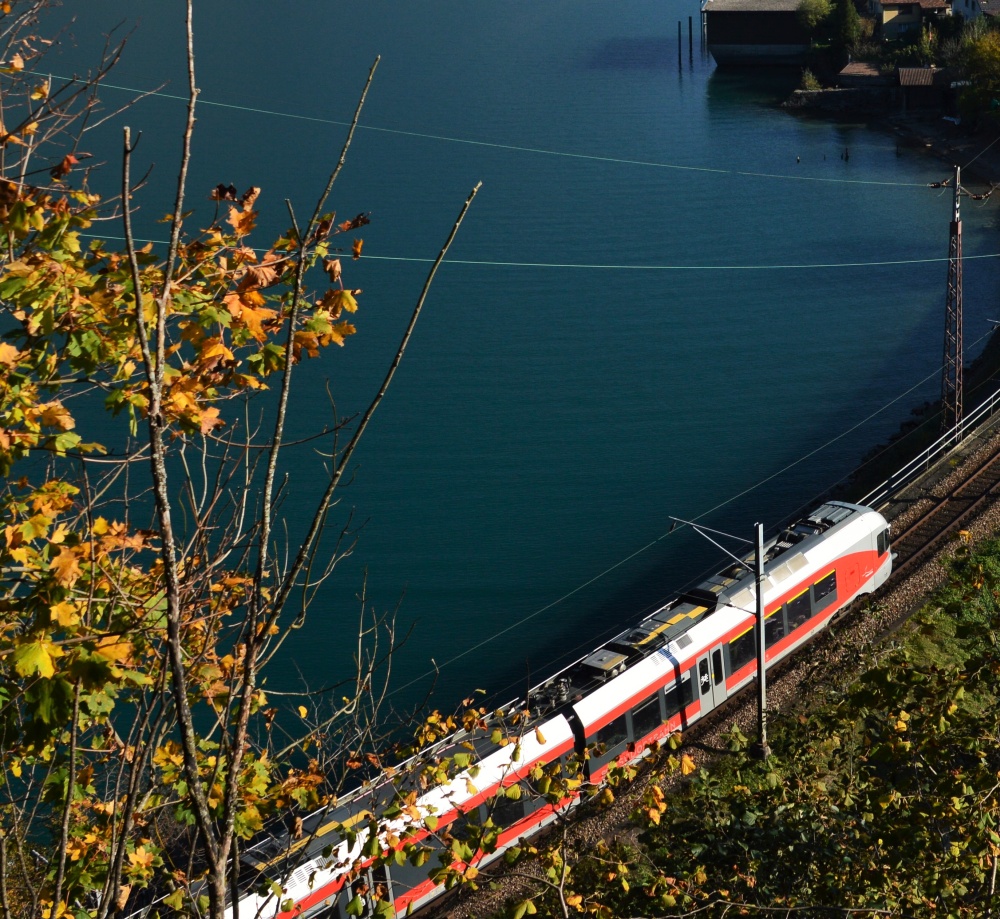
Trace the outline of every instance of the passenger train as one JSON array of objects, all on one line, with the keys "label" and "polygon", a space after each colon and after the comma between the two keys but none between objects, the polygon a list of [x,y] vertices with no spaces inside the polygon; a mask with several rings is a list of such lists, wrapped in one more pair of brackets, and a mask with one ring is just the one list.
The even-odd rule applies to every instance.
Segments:
[{"label": "passenger train", "polygon": [[[402,916],[425,906],[445,891],[428,874],[451,859],[433,857],[419,868],[401,856],[377,867],[375,855],[388,853],[401,835],[436,853],[448,852],[438,838],[445,827],[455,832],[463,821],[491,819],[500,830],[493,851],[476,853],[469,862],[480,868],[499,857],[507,848],[555,820],[558,811],[575,804],[585,787],[602,784],[609,769],[636,760],[653,744],[687,728],[756,679],[756,586],[752,553],[678,597],[588,655],[533,688],[515,708],[529,713],[515,743],[500,744],[492,730],[454,734],[438,752],[470,751],[469,767],[444,784],[420,792],[407,808],[391,807],[404,794],[390,781],[376,782],[305,818],[299,839],[287,834],[267,835],[241,853],[241,894],[237,914],[244,919],[290,919],[324,914],[338,919],[375,914],[377,900],[383,905],[378,914]],[[870,508],[830,500],[764,544],[765,659],[769,667],[796,651],[858,596],[874,591],[888,579],[892,565],[887,522]],[[582,764],[582,785],[557,805],[549,802],[527,778],[536,769],[570,761]],[[280,896],[266,891],[266,881],[276,882],[285,892]],[[505,790],[518,783],[523,792],[516,798]]]}]

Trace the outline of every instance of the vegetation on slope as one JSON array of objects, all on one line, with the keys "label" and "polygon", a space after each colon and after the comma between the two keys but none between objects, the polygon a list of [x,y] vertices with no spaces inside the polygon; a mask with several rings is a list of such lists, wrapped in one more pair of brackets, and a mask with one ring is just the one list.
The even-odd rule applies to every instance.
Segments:
[{"label": "vegetation on slope", "polygon": [[[778,908],[785,915],[866,915],[981,917],[997,906],[997,859],[1000,854],[1000,749],[996,711],[1000,614],[1000,544],[997,540],[972,556],[961,549],[950,565],[949,582],[916,619],[904,638],[875,652],[867,669],[852,683],[775,722],[771,735],[773,754],[765,764],[749,758],[746,739],[735,727],[729,734],[732,753],[710,769],[694,769],[690,758],[670,756],[657,780],[648,785],[636,821],[641,829],[638,845],[607,842],[567,869],[568,855],[549,854],[549,881],[562,881],[532,903],[542,914],[565,915],[584,912],[602,916],[697,915],[762,915]],[[674,777],[689,772],[678,788]]]}]

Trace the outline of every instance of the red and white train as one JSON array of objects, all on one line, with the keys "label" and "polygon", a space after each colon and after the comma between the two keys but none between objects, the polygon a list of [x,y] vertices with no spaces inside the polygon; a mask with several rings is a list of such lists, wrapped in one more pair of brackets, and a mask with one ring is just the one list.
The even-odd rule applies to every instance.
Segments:
[{"label": "red and white train", "polygon": [[[444,892],[428,875],[453,857],[438,838],[446,828],[460,839],[462,822],[491,820],[501,829],[495,850],[471,857],[476,867],[488,864],[519,839],[532,835],[556,818],[556,810],[575,804],[579,791],[554,806],[526,779],[536,767],[580,757],[585,784],[600,785],[610,767],[640,758],[652,743],[687,728],[756,679],[756,585],[750,555],[742,565],[735,563],[653,613],[635,626],[534,688],[516,707],[531,712],[517,743],[497,744],[489,731],[454,735],[440,752],[471,750],[470,766],[449,782],[420,793],[414,806],[398,809],[403,792],[390,782],[376,783],[305,819],[301,839],[269,835],[241,854],[244,893],[237,908],[240,919],[289,919],[324,914],[337,918],[374,915],[377,899],[384,905],[379,912],[403,916],[426,905]],[[795,651],[854,599],[877,589],[890,575],[889,527],[882,516],[871,508],[830,501],[765,544],[764,595],[766,660],[768,667]],[[404,835],[434,855],[419,867],[401,857],[374,868],[376,854]],[[267,880],[278,883],[284,894],[264,892]],[[523,792],[516,798],[504,790],[519,783]]]}]

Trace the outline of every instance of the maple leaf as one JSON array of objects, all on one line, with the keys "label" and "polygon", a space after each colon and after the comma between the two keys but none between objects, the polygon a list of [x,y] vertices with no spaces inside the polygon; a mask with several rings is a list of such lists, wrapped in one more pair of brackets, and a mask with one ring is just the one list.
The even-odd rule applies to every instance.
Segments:
[{"label": "maple leaf", "polygon": [[63,431],[72,430],[75,426],[75,421],[67,409],[60,402],[53,402],[39,406],[42,411],[40,420],[43,425],[58,428]]},{"label": "maple leaf", "polygon": [[241,210],[235,207],[231,207],[227,221],[233,228],[238,237],[246,236],[254,229],[257,212],[252,210]]},{"label": "maple leaf", "polygon": [[356,217],[349,221],[345,221],[339,225],[339,229],[343,232],[347,232],[370,223],[370,219],[367,213],[359,213]]},{"label": "maple leaf", "polygon": [[249,211],[255,202],[261,191],[261,187],[254,187],[249,188],[240,198],[240,203],[242,206],[244,211]]},{"label": "maple leaf", "polygon": [[239,318],[243,323],[254,339],[262,343],[266,341],[267,336],[262,324],[272,319],[277,315],[276,311],[269,309],[254,309],[246,305],[244,305]]},{"label": "maple leaf", "polygon": [[144,846],[138,846],[134,852],[128,854],[129,863],[134,866],[144,868],[149,868],[153,866],[155,855],[151,852],[147,851]]},{"label": "maple leaf", "polygon": [[79,159],[75,156],[71,154],[66,154],[62,161],[50,170],[50,175],[55,179],[61,179],[70,173],[73,167],[79,163]]},{"label": "maple leaf", "polygon": [[79,563],[79,559],[75,551],[64,547],[60,552],[51,562],[51,567],[60,585],[70,587],[79,579],[82,574]]},{"label": "maple leaf", "polygon": [[23,677],[40,676],[48,678],[54,676],[55,669],[53,661],[63,653],[59,647],[51,642],[43,640],[39,640],[21,645],[13,652],[13,659],[15,668],[18,674]]},{"label": "maple leaf", "polygon": [[221,183],[212,190],[209,196],[211,200],[222,201],[237,201],[237,190],[235,186],[231,184],[227,186]]},{"label": "maple leaf", "polygon": [[265,262],[259,265],[252,265],[247,267],[247,277],[251,279],[252,283],[260,287],[268,287],[277,281],[278,277],[278,271],[270,264]]},{"label": "maple leaf", "polygon": [[72,603],[64,601],[50,606],[50,617],[52,622],[63,627],[70,627],[78,624],[80,620],[76,606]]},{"label": "maple leaf", "polygon": [[331,281],[335,283],[340,280],[342,271],[340,260],[338,258],[324,259],[323,266]]},{"label": "maple leaf", "polygon": [[353,291],[347,290],[333,290],[328,292],[321,301],[324,307],[329,310],[335,316],[339,315],[342,309],[352,313],[357,311],[358,305]]},{"label": "maple leaf", "polygon": [[122,640],[117,636],[111,635],[106,635],[101,638],[98,643],[95,652],[110,661],[115,662],[124,660],[130,657],[133,651],[133,646],[131,642]]},{"label": "maple leaf", "polygon": [[12,369],[16,366],[22,354],[19,350],[3,341],[0,345],[0,365]]},{"label": "maple leaf", "polygon": [[[295,332],[293,347],[293,355],[297,361],[300,359],[301,352],[304,348],[310,358],[315,358],[319,356],[319,341],[318,336],[313,332],[299,330]],[[342,340],[336,343],[342,344]]]},{"label": "maple leaf", "polygon": [[219,417],[220,413],[218,408],[210,407],[202,411],[200,418],[200,430],[202,434],[209,434],[214,428],[224,425],[223,420]]}]

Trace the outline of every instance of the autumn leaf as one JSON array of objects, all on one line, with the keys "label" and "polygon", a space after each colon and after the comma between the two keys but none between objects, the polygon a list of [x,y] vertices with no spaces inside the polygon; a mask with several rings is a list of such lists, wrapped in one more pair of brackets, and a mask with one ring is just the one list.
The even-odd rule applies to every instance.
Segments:
[{"label": "autumn leaf", "polygon": [[79,163],[79,159],[75,156],[71,154],[66,154],[59,164],[58,164],[50,170],[50,175],[55,179],[62,179],[71,172],[73,167]]},{"label": "autumn leaf", "polygon": [[216,428],[224,425],[224,421],[220,417],[220,412],[218,408],[212,406],[205,409],[200,413],[199,424],[201,434],[207,434]]},{"label": "autumn leaf", "polygon": [[231,206],[227,222],[233,227],[236,236],[240,237],[248,235],[254,229],[257,212],[250,210],[242,210]]},{"label": "autumn leaf", "polygon": [[339,225],[339,229],[343,232],[347,232],[370,223],[369,215],[364,213],[359,213],[356,217],[349,221],[345,221]]},{"label": "autumn leaf", "polygon": [[324,259],[323,267],[332,282],[340,282],[342,271],[341,263],[339,258]]},{"label": "autumn leaf", "polygon": [[67,409],[61,403],[53,402],[40,406],[41,412],[40,420],[43,425],[50,427],[55,427],[63,431],[72,430],[75,426],[75,421]]},{"label": "autumn leaf", "polygon": [[49,606],[51,622],[63,627],[70,627],[79,623],[80,619],[77,608],[73,603],[62,601],[62,602]]},{"label": "autumn leaf", "polygon": [[153,853],[146,850],[144,846],[138,846],[134,852],[128,854],[128,859],[131,865],[142,868],[152,868],[155,857]]},{"label": "autumn leaf", "polygon": [[681,769],[682,775],[686,776],[691,774],[696,771],[697,767],[693,759],[688,755],[684,754],[681,759]]},{"label": "autumn leaf", "polygon": [[352,313],[356,312],[358,307],[357,301],[352,291],[348,290],[335,290],[327,292],[322,301],[324,307],[330,310],[333,314],[338,315],[342,309]]},{"label": "autumn leaf", "polygon": [[71,587],[80,577],[82,573],[80,568],[78,554],[72,549],[65,546],[51,562],[51,569],[54,573],[59,584],[66,587]]},{"label": "autumn leaf", "polygon": [[55,674],[54,659],[60,657],[63,653],[59,647],[51,642],[43,640],[39,640],[19,646],[13,653],[14,666],[18,674],[23,677],[39,676],[47,678],[51,677]]},{"label": "autumn leaf", "polygon": [[265,262],[259,265],[253,265],[247,266],[247,275],[252,281],[256,285],[260,287],[267,287],[275,283],[278,278],[278,272],[272,263]]},{"label": "autumn leaf", "polygon": [[360,259],[363,245],[363,239],[354,239],[352,246],[352,258],[356,260]]},{"label": "autumn leaf", "polygon": [[238,193],[236,188],[233,184],[225,185],[220,183],[212,190],[209,196],[211,200],[222,201],[236,201]]},{"label": "autumn leaf", "polygon": [[0,343],[0,365],[10,369],[15,368],[21,357],[22,352],[5,342]]},{"label": "autumn leaf", "polygon": [[241,197],[240,202],[244,211],[250,211],[258,197],[261,191],[260,187],[251,186]]}]

